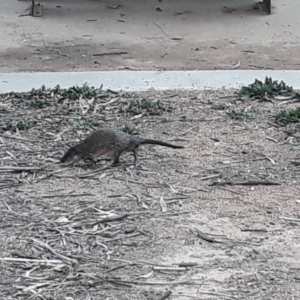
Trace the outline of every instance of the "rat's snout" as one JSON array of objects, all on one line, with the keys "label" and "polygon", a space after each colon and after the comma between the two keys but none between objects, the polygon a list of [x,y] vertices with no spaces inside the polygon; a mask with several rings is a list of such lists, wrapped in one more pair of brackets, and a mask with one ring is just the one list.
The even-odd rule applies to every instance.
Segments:
[{"label": "rat's snout", "polygon": [[82,155],[79,154],[77,150],[78,149],[70,148],[60,160],[61,163],[63,163],[76,162],[82,159]]},{"label": "rat's snout", "polygon": [[67,152],[60,160],[61,163],[65,163],[67,159],[67,155],[68,157],[67,153],[68,154]]}]

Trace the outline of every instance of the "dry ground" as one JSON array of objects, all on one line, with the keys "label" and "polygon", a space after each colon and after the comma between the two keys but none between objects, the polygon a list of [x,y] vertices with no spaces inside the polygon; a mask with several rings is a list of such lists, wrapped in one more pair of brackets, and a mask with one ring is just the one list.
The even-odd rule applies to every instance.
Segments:
[{"label": "dry ground", "polygon": [[[0,175],[1,189],[0,213],[1,239],[0,245],[1,271],[0,293],[4,299],[134,299],[152,300],[167,299],[300,299],[299,207],[299,168],[290,163],[299,160],[299,136],[292,135],[293,127],[275,126],[273,117],[276,112],[296,105],[277,100],[273,102],[238,101],[233,91],[214,91],[192,92],[173,91],[159,92],[106,94],[107,97],[89,101],[68,99],[49,95],[43,100],[53,105],[38,109],[33,107],[31,95],[1,95]],[[95,168],[85,161],[72,166],[64,166],[57,161],[68,147],[83,138],[92,129],[86,126],[97,120],[100,126],[119,127],[125,124],[136,127],[142,136],[188,145],[185,149],[172,149],[156,146],[142,146],[139,152],[139,163],[136,170],[129,164],[133,157],[124,156],[120,167],[104,169],[110,162],[100,161]],[[128,112],[128,102],[143,99],[160,99],[166,109],[159,115],[140,114],[134,115]],[[281,185],[212,185],[224,181],[268,181]],[[13,120],[22,121],[30,128],[15,133]],[[242,109],[248,110],[248,117],[236,113]]]},{"label": "dry ground", "polygon": [[135,69],[142,70],[184,70],[229,69],[233,68],[244,69],[300,69],[299,20],[300,1],[296,0],[272,0],[272,15],[267,16],[257,9],[253,9],[256,0],[127,0],[38,0],[45,6],[45,14],[41,19],[28,16],[30,1],[2,0],[0,15],[1,38],[0,43],[0,68],[1,72],[24,71],[66,71]]}]

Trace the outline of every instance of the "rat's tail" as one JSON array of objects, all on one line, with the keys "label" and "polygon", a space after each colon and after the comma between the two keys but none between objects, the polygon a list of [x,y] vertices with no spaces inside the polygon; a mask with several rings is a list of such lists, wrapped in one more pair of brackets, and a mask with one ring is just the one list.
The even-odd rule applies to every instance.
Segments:
[{"label": "rat's tail", "polygon": [[148,139],[143,139],[140,144],[150,144],[164,146],[172,148],[186,148],[183,146],[175,145],[168,143],[156,140]]}]

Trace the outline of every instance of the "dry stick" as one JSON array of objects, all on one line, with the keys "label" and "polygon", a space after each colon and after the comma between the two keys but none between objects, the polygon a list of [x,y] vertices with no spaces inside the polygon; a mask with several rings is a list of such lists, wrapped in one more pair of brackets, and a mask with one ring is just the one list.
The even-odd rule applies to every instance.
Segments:
[{"label": "dry stick", "polygon": [[[123,280],[125,281],[119,280],[115,280],[117,281],[111,281],[117,283],[125,283],[139,285],[179,285],[183,284],[190,285],[202,285],[202,283],[198,283],[191,281],[180,281],[162,282],[153,282],[135,281],[131,281]],[[111,280],[108,279],[107,281],[110,282]]]},{"label": "dry stick", "polygon": [[213,186],[231,185],[243,185],[247,186],[252,185],[281,185],[280,183],[268,181],[235,181],[227,181],[223,182],[214,182],[208,185]]},{"label": "dry stick", "polygon": [[29,262],[40,263],[45,264],[43,263],[52,264],[61,264],[61,260],[50,260],[34,259],[16,258],[9,257],[5,257],[1,258],[0,256],[0,261],[15,262]]},{"label": "dry stick", "polygon": [[136,263],[129,263],[125,264],[118,266],[112,268],[106,271],[104,271],[104,273],[108,273],[119,269],[124,268],[128,266],[133,266],[138,264]]},{"label": "dry stick", "polygon": [[92,196],[92,197],[96,196],[95,194],[85,193],[79,194],[81,193],[77,194],[71,194],[65,193],[67,194],[62,194],[46,195],[40,195],[40,197],[44,198],[48,198],[63,197],[77,197],[88,196]]},{"label": "dry stick", "polygon": [[101,223],[116,221],[121,220],[129,216],[131,214],[122,214],[124,215],[116,216],[109,217],[101,219],[100,219],[92,223],[88,224],[90,226],[94,226]]},{"label": "dry stick", "polygon": [[226,188],[220,187],[221,190],[224,190],[230,192],[234,194],[241,195],[243,195],[243,193],[234,191],[231,190]]},{"label": "dry stick", "polygon": [[171,36],[167,34],[161,27],[161,26],[154,22],[154,25],[158,27],[165,36],[169,37]]},{"label": "dry stick", "polygon": [[108,102],[98,104],[97,107],[102,106],[106,106],[111,104],[119,100],[120,98],[121,97],[117,97],[115,98],[114,98]]},{"label": "dry stick", "polygon": [[287,217],[279,217],[279,218],[287,221],[291,221],[300,222],[300,219]]},{"label": "dry stick", "polygon": [[1,166],[0,168],[0,172],[3,171],[11,172],[20,171],[37,171],[42,169],[42,167],[23,167],[7,166]]},{"label": "dry stick", "polygon": [[199,237],[208,242],[213,243],[224,243],[221,241],[217,240],[213,237],[209,237],[206,233],[204,233],[199,230],[195,228],[193,229],[195,229],[198,236]]},{"label": "dry stick", "polygon": [[199,264],[195,262],[181,262],[183,263],[179,263],[178,266],[181,267],[191,267],[196,266]]},{"label": "dry stick", "polygon": [[[241,299],[234,296],[226,294],[213,292],[197,290],[197,293],[201,294],[205,294],[215,296],[225,297],[227,298],[238,299],[236,300]],[[198,297],[194,297],[192,296],[193,298],[198,299],[199,299]],[[244,296],[243,298],[245,298]]]},{"label": "dry stick", "polygon": [[11,135],[0,134],[0,137],[6,137],[4,138],[14,139],[26,141],[30,141],[30,140],[25,138]]},{"label": "dry stick", "polygon": [[169,290],[167,291],[161,296],[156,299],[158,300],[162,300],[166,299],[170,296],[172,292]]},{"label": "dry stick", "polygon": [[188,270],[184,267],[165,267],[155,266],[154,265],[153,270],[164,271],[185,271]]},{"label": "dry stick", "polygon": [[32,241],[47,249],[54,255],[61,259],[62,261],[66,261],[71,263],[73,264],[75,264],[73,263],[78,264],[77,260],[67,257],[56,252],[56,251],[46,244],[42,242],[32,238],[30,238]]},{"label": "dry stick", "polygon": [[133,212],[125,214],[118,216],[114,216],[101,219],[98,220],[93,223],[87,225],[91,226],[98,225],[96,224],[107,222],[116,221],[121,220],[129,216],[131,216],[143,214],[148,214],[154,212],[152,211],[136,211],[138,212]]},{"label": "dry stick", "polygon": [[242,232],[269,232],[265,229],[255,229],[248,228],[244,229],[241,229]]}]

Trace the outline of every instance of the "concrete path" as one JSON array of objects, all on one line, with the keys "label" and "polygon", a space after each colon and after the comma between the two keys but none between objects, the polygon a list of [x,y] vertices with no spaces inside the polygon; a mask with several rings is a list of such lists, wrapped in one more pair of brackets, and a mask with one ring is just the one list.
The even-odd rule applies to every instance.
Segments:
[{"label": "concrete path", "polygon": [[284,80],[287,84],[292,86],[297,89],[300,89],[300,71],[288,70],[284,71],[270,70],[229,70],[231,71],[222,70],[220,71],[116,71],[82,72],[54,72],[32,73],[0,73],[0,93],[5,93],[13,91],[18,92],[25,92],[31,90],[31,88],[39,88],[44,84],[48,87],[53,87],[59,84],[62,88],[67,88],[74,85],[81,85],[85,83],[97,87],[103,84],[104,89],[120,90],[143,91],[153,88],[158,90],[175,89],[194,89],[217,88],[223,87],[228,88],[233,87],[237,88],[241,85],[245,85],[254,82],[255,78],[263,80],[268,76],[275,80]]}]

